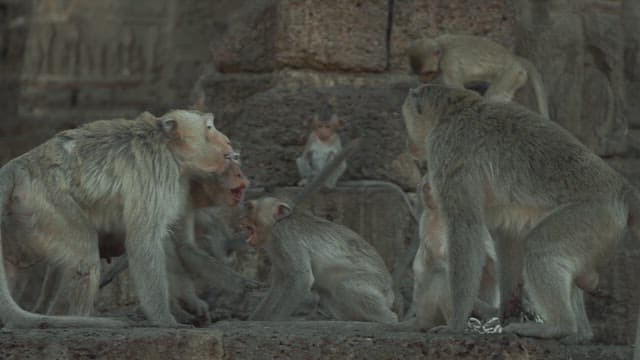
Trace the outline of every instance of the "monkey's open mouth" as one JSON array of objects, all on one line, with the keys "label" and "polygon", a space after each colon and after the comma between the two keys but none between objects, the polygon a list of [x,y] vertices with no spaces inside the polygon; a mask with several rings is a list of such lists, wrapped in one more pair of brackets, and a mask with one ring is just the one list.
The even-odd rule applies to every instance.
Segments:
[{"label": "monkey's open mouth", "polygon": [[427,72],[422,72],[419,77],[422,82],[429,82],[435,78],[438,74],[440,72],[436,71],[425,71]]},{"label": "monkey's open mouth", "polygon": [[234,206],[241,202],[241,200],[242,200],[245,188],[245,186],[240,186],[230,190],[234,204],[232,205]]},{"label": "monkey's open mouth", "polygon": [[247,237],[246,242],[251,245],[253,246],[257,246],[257,237],[255,232],[255,228],[252,226],[247,225],[245,228],[247,233]]}]

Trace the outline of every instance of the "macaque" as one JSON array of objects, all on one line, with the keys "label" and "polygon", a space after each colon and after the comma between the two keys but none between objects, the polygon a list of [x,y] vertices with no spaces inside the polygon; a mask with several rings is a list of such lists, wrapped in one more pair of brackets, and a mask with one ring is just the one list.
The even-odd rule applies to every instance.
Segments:
[{"label": "macaque", "polygon": [[[296,159],[296,163],[301,179],[298,185],[303,186],[313,180],[326,165],[333,158],[342,150],[342,145],[340,137],[337,131],[342,128],[343,124],[336,114],[332,114],[329,119],[323,118],[318,114],[314,114],[311,124],[312,129],[302,154]],[[346,171],[347,165],[345,160],[333,173],[324,184],[327,188],[334,188],[341,175]]]},{"label": "macaque", "polygon": [[524,257],[521,273],[525,292],[533,311],[541,317],[542,323],[510,323],[503,331],[539,338],[555,338],[571,343],[589,340],[593,335],[584,307],[583,292],[594,290],[598,282],[597,267],[606,261],[628,227],[637,235],[640,198],[637,191],[625,179],[562,127],[542,116],[516,104],[487,101],[475,93],[467,90],[433,85],[424,85],[410,91],[402,107],[412,155],[427,162],[428,181],[434,203],[443,222],[448,243],[449,280],[452,314],[443,331],[463,332],[481,288],[481,274],[487,262],[487,245],[493,241],[490,233],[493,229],[504,230],[516,235],[511,240],[524,243]]},{"label": "macaque", "polygon": [[276,198],[267,197],[246,202],[246,215],[241,219],[249,234],[248,242],[252,245],[265,248],[271,260],[271,286],[268,294],[251,316],[250,320],[286,320],[304,300],[311,297],[311,291],[318,292],[321,307],[340,320],[371,321],[392,324],[397,322],[397,316],[391,309],[394,299],[391,277],[382,259],[371,245],[350,229],[315,216],[302,210],[292,211],[292,206]]},{"label": "macaque", "polygon": [[[96,121],[58,134],[46,142],[8,163],[0,169],[0,205],[4,216],[0,237],[4,266],[0,266],[0,319],[5,327],[19,328],[56,327],[121,327],[129,323],[115,319],[90,317],[98,287],[100,263],[99,238],[101,234],[113,234],[123,237],[133,281],[143,311],[151,325],[166,327],[179,326],[169,309],[169,289],[166,271],[166,256],[163,246],[169,233],[169,226],[185,214],[188,199],[189,179],[208,176],[226,170],[232,150],[227,137],[215,128],[213,114],[175,109],[158,118],[146,112],[135,120],[120,119]],[[36,314],[22,309],[12,297],[8,284],[14,281],[7,277],[36,263],[46,263],[55,279],[55,293],[48,303],[48,311],[62,316]]]},{"label": "macaque", "polygon": [[[444,221],[434,200],[426,177],[424,177],[418,190],[419,197],[423,207],[419,225],[419,235],[420,243],[413,263],[414,281],[413,304],[416,314],[416,326],[420,329],[428,329],[441,325],[445,325],[451,316],[451,298],[449,288],[449,275],[448,246]],[[495,277],[495,262],[496,256],[493,248],[493,244],[489,243],[486,247],[486,259],[482,274],[481,286],[479,297],[475,302],[473,314],[477,317],[483,319],[498,315],[498,289]]]},{"label": "macaque", "polygon": [[460,88],[471,87],[478,87],[478,84],[489,83],[489,87],[485,91],[481,91],[487,99],[504,102],[510,102],[513,98],[515,92],[526,84],[527,78],[531,80],[536,95],[539,111],[544,117],[549,118],[547,96],[542,79],[535,66],[525,59],[515,55],[501,45],[485,37],[468,35],[457,35],[447,34],[431,38],[424,38],[414,41],[409,47],[407,51],[412,72],[418,76],[422,82],[427,83],[439,76],[439,80],[447,86]]},{"label": "macaque", "polygon": [[[236,207],[243,199],[245,190],[249,184],[240,167],[237,154],[232,154],[233,158],[224,172],[211,179],[191,179],[189,195],[190,199],[188,209],[180,223],[176,226],[164,245],[167,258],[171,311],[181,323],[206,325],[210,323],[208,304],[200,298],[199,294],[211,287],[220,289],[232,293],[241,293],[257,284],[229,268],[222,260],[209,252],[212,244],[206,244],[198,240],[194,233],[196,226],[195,219],[198,209],[214,206]],[[102,277],[101,287],[105,286],[128,267],[126,254],[119,258],[114,267]],[[111,242],[108,247],[115,248],[119,246]],[[110,252],[101,255],[115,255]],[[120,242],[124,239],[114,239]]]}]

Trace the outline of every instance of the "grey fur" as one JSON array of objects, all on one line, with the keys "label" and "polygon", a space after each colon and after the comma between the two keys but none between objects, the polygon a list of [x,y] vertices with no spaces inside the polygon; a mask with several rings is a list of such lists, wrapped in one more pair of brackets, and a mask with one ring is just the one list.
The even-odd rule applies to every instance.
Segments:
[{"label": "grey fur", "polygon": [[303,300],[309,297],[312,290],[317,291],[320,297],[321,306],[329,311],[336,319],[345,320],[374,321],[385,323],[397,323],[397,316],[391,310],[394,298],[390,275],[382,259],[368,243],[358,235],[346,227],[322,219],[300,210],[278,219],[274,211],[280,206],[288,206],[283,202],[274,198],[263,198],[251,202],[253,207],[252,214],[259,217],[257,231],[264,231],[264,237],[261,241],[271,259],[272,265],[271,286],[268,294],[251,316],[252,320],[286,320]]},{"label": "grey fur", "polygon": [[486,245],[492,241],[490,229],[506,230],[524,244],[523,277],[525,290],[534,311],[542,317],[544,323],[510,324],[504,329],[521,335],[545,338],[561,338],[570,342],[591,339],[592,332],[584,310],[582,289],[589,290],[596,286],[597,276],[596,266],[605,260],[629,224],[636,234],[639,211],[637,192],[621,176],[559,125],[519,105],[485,101],[473,92],[441,86],[427,85],[410,90],[402,108],[413,154],[427,161],[429,180],[435,202],[440,210],[447,229],[451,293],[453,313],[447,328],[455,333],[463,330],[480,288],[479,275],[484,265]]}]

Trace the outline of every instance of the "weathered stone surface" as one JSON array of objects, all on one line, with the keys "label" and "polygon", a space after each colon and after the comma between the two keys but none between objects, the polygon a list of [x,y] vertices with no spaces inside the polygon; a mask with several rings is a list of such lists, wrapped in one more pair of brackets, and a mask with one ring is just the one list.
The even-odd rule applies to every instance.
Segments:
[{"label": "weathered stone surface", "polygon": [[4,163],[13,142],[11,128],[17,118],[20,93],[20,75],[22,71],[26,40],[29,30],[26,21],[26,17],[30,12],[31,3],[18,0],[0,2],[0,155],[0,164]]},{"label": "weathered stone surface", "polygon": [[[404,77],[399,77],[396,81],[368,86],[377,80],[362,78],[359,82],[354,79],[351,85],[334,85],[318,87],[309,85],[303,87],[287,83],[286,76],[277,80],[258,75],[257,81],[252,81],[252,77],[236,78],[226,83],[223,76],[213,80],[208,86],[207,109],[223,115],[217,118],[217,126],[240,145],[243,158],[243,167],[255,185],[283,186],[296,184],[299,179],[294,161],[302,150],[309,129],[306,123],[313,112],[327,105],[331,106],[346,123],[345,130],[340,134],[344,143],[359,136],[363,140],[360,151],[349,160],[349,167],[342,179],[348,180],[359,179],[376,179],[397,182],[407,189],[415,189],[415,184],[399,183],[407,178],[395,174],[391,164],[406,147],[405,132],[400,109],[408,90],[414,83]],[[224,102],[233,95],[224,96],[225,92],[232,94],[241,93],[242,89],[249,90],[240,96],[247,96],[240,101]],[[259,84],[255,86],[243,87],[243,83]],[[276,87],[260,90],[271,84]],[[387,81],[391,79],[386,76],[380,76]],[[218,99],[216,94],[221,94],[222,100]]]},{"label": "weathered stone surface", "polygon": [[3,331],[0,335],[0,358],[8,360],[29,360],[52,359],[60,360],[97,359],[112,359],[116,360],[127,359],[173,359],[177,360],[190,359],[223,359],[224,353],[223,347],[222,334],[219,330],[211,329],[204,330],[188,329],[130,328],[126,329],[103,330],[95,329],[61,330],[23,330]]},{"label": "weathered stone surface", "polygon": [[308,322],[228,322],[224,321],[206,329],[188,330],[137,328],[114,330],[79,329],[73,330],[33,330],[4,332],[0,334],[0,353],[3,359],[149,359],[303,359],[456,359],[582,359],[586,360],[605,359],[629,359],[631,355],[631,346],[600,346],[596,345],[566,346],[553,341],[539,341],[506,335],[475,336],[471,335],[459,336],[433,335],[417,332],[400,332],[391,327],[373,323],[320,321]]},{"label": "weathered stone surface", "polygon": [[516,52],[533,62],[541,73],[548,93],[550,118],[565,127],[599,155],[608,155],[625,152],[626,148],[627,121],[625,115],[625,85],[622,77],[623,65],[623,33],[619,2],[580,2],[582,6],[562,0],[541,2],[525,0],[518,0],[514,2],[517,9],[515,31]]},{"label": "weathered stone surface", "polygon": [[383,71],[386,67],[386,36],[388,4],[386,0],[364,1],[343,1],[335,0],[325,1],[280,0],[250,3],[234,17],[225,38],[214,43],[213,49],[216,66],[221,72],[268,72],[286,67],[325,70],[374,71]]},{"label": "weathered stone surface", "polygon": [[395,0],[390,3],[393,4],[390,41],[390,66],[393,71],[408,71],[408,62],[405,51],[410,41],[425,36],[433,36],[445,33],[455,33],[487,36],[508,48],[512,48],[513,40],[513,26],[514,14],[508,0],[495,0],[485,1],[463,0],[452,1],[444,0],[429,1],[411,0]]},{"label": "weathered stone surface", "polygon": [[624,74],[626,85],[627,99],[626,116],[629,121],[630,125],[637,128],[640,127],[640,96],[640,2],[633,0],[622,0],[622,14],[623,26],[625,34],[624,55]]}]

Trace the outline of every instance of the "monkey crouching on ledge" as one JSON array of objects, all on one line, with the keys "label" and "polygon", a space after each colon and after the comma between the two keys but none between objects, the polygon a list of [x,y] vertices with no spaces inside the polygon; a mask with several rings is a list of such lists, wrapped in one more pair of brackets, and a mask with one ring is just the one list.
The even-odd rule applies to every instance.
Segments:
[{"label": "monkey crouching on ledge", "polygon": [[293,210],[288,204],[275,198],[267,197],[246,202],[246,214],[241,221],[249,232],[248,242],[252,245],[265,247],[272,263],[270,288],[268,294],[251,316],[250,320],[286,320],[304,300],[308,298],[312,289],[319,295],[320,306],[338,320],[371,321],[390,324],[397,323],[397,315],[391,310],[394,298],[390,275],[382,259],[372,246],[350,229],[297,209]]}]

